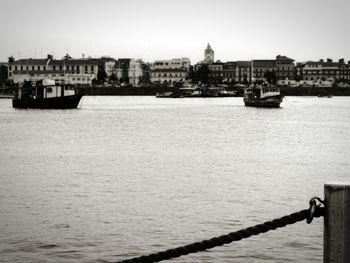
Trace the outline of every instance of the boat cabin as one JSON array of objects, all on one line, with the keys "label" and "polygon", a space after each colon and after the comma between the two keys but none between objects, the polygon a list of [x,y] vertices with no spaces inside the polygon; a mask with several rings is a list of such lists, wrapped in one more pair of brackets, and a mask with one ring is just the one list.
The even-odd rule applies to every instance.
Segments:
[{"label": "boat cabin", "polygon": [[55,80],[45,79],[38,81],[26,81],[20,86],[16,95],[16,99],[42,99],[60,97],[75,95],[75,91],[73,87],[67,86],[56,85]]},{"label": "boat cabin", "polygon": [[250,87],[246,88],[245,91],[245,97],[251,99],[262,99],[270,97],[278,96],[280,95],[280,91],[279,88],[270,86],[257,85],[259,86]]}]

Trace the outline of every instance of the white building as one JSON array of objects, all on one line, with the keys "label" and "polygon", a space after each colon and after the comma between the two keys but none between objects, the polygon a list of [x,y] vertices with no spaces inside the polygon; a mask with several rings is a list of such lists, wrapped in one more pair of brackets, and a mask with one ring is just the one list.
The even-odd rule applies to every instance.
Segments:
[{"label": "white building", "polygon": [[98,68],[98,64],[92,60],[88,59],[74,59],[62,60],[40,59],[21,59],[9,64],[8,71],[8,78],[15,83],[20,83],[27,80],[34,81],[44,79],[51,79],[58,83],[86,85],[91,85],[93,79],[97,79]]},{"label": "white building", "polygon": [[121,82],[132,84],[134,86],[138,86],[144,74],[142,66],[143,63],[142,60],[136,60],[132,58],[120,58],[115,63],[113,72],[118,80]]},{"label": "white building", "polygon": [[188,74],[190,66],[190,60],[187,58],[177,58],[169,60],[157,60],[151,65],[150,70],[150,81],[152,82],[165,83],[184,82]]}]

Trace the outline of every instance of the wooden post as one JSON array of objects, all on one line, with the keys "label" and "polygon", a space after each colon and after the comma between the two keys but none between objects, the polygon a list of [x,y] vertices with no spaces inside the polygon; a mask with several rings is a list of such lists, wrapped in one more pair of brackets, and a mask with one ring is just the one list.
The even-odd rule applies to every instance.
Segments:
[{"label": "wooden post", "polygon": [[325,207],[324,230],[324,263],[350,263],[350,183],[340,183],[326,183],[324,187],[325,197]]}]

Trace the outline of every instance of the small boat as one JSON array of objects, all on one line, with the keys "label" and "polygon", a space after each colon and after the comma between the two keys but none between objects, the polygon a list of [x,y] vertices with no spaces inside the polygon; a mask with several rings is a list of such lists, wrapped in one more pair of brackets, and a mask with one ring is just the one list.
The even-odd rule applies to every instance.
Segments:
[{"label": "small boat", "polygon": [[324,97],[328,98],[332,98],[333,96],[329,94],[330,95],[326,95],[320,94],[317,96],[320,98],[326,98]]},{"label": "small boat", "polygon": [[185,86],[179,89],[180,93],[185,97],[201,97],[201,93],[200,88],[194,85],[185,85]]},{"label": "small boat", "polygon": [[283,97],[280,93],[280,92],[279,88],[271,86],[269,86],[265,84],[256,84],[254,85],[244,89],[244,96],[245,94],[244,100],[245,106],[260,107],[272,108],[276,108],[280,107],[280,105],[283,99]]},{"label": "small boat", "polygon": [[220,90],[218,96],[221,97],[233,97],[237,96],[237,92],[235,91]]},{"label": "small boat", "polygon": [[75,94],[75,90],[68,86],[61,86],[55,84],[54,80],[45,79],[38,81],[25,81],[23,85],[19,87],[12,102],[13,108],[27,108],[50,109],[72,109],[77,107],[83,94]]},{"label": "small boat", "polygon": [[179,93],[169,92],[157,92],[156,95],[157,98],[183,98],[183,95]]}]

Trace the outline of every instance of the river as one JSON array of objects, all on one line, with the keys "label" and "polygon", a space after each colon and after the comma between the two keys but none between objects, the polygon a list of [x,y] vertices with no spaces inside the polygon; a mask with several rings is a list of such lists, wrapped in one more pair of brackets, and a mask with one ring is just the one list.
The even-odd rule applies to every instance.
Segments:
[{"label": "river", "polygon": [[[316,195],[323,198],[323,183],[331,181],[349,181],[350,161],[350,97],[319,98],[315,97],[285,97],[280,109],[263,109],[244,107],[242,98],[199,98],[159,99],[152,97],[84,96],[77,110],[14,110],[9,99],[0,99],[0,262],[111,262],[167,249],[225,234],[307,208],[309,199]],[[224,246],[171,260],[175,262],[275,262],[321,262],[323,255],[323,218],[317,218],[309,225],[303,222]]]}]

